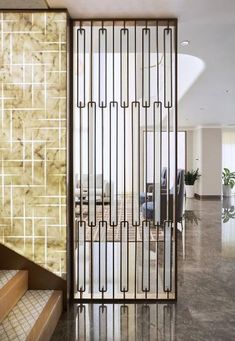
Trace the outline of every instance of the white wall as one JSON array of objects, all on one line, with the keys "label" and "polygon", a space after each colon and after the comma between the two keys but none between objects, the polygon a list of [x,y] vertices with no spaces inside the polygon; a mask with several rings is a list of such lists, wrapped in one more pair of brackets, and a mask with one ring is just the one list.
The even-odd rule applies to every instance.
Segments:
[{"label": "white wall", "polygon": [[194,163],[193,165],[194,159],[194,143],[193,145],[194,131],[192,130],[188,130],[186,133],[186,140],[187,138],[186,147],[186,161],[187,161],[186,165],[186,169],[189,170],[193,169],[194,167]]},{"label": "white wall", "polygon": [[199,171],[201,175],[200,180],[196,182],[195,187],[195,192],[202,196],[208,195],[215,196],[221,195],[221,182],[222,166],[222,132],[221,128],[209,128],[201,127],[194,130],[189,131],[187,143],[188,144],[187,149],[188,154],[187,157],[188,162],[187,167],[189,169],[195,169],[199,168]]}]

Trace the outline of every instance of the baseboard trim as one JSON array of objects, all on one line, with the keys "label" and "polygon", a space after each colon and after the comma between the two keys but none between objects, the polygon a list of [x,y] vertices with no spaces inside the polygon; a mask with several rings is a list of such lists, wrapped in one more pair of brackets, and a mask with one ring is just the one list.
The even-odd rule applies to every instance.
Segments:
[{"label": "baseboard trim", "polygon": [[200,195],[196,193],[194,194],[196,195],[194,195],[196,199],[201,200],[221,200],[221,195]]}]

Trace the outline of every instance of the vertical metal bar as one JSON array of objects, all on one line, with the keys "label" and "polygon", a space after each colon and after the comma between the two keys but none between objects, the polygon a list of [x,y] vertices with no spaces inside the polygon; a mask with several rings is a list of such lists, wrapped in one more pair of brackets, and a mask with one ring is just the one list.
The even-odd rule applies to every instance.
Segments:
[{"label": "vertical metal bar", "polygon": [[[99,47],[99,55],[98,74],[99,82],[98,89],[99,103],[99,107],[102,108],[107,107],[107,30],[102,27],[99,31],[99,43],[98,41]],[[103,21],[102,24],[103,26]]]},{"label": "vertical metal bar", "polygon": [[[158,197],[160,201],[156,203],[157,197],[157,190],[156,185],[155,186],[154,195],[154,225],[159,219],[159,222],[156,227],[157,231],[156,238],[156,298],[158,298],[159,288],[159,228],[162,222],[161,219],[161,207],[162,185],[161,181],[162,161],[162,106],[161,104],[160,113],[160,119],[159,117],[160,123],[160,143],[159,147],[160,155],[160,166],[159,164],[160,172],[160,187]],[[160,83],[159,78],[160,80],[159,61],[159,28],[158,19],[156,22],[156,46],[157,72],[156,76],[157,80],[157,102],[159,106],[160,104]],[[155,150],[156,146],[155,133],[154,134],[154,165],[156,165],[156,163],[155,156],[156,158]],[[159,213],[159,217],[157,216],[156,211],[156,207],[158,204]],[[155,112],[154,113],[154,120],[156,119]],[[154,129],[156,129],[155,124],[155,120],[154,123]],[[154,179],[154,185],[155,183],[156,184],[156,179]],[[154,102],[154,109],[156,108],[155,105],[156,105]],[[155,168],[154,172],[154,174],[156,170]],[[156,175],[155,173],[154,176]]]},{"label": "vertical metal bar", "polygon": [[154,194],[153,198],[154,216],[154,225],[157,229],[156,238],[156,298],[158,298],[158,284],[159,278],[158,274],[159,262],[159,228],[161,224],[162,219],[161,218],[161,209],[162,203],[161,205],[162,189],[161,180],[162,158],[162,102],[154,102],[153,105],[154,106],[153,111],[154,138],[154,179]]},{"label": "vertical metal bar", "polygon": [[[101,135],[101,156],[102,172],[101,170],[102,178],[102,222],[104,219],[104,109],[107,105],[107,30],[103,28],[103,20],[102,22],[102,27],[99,31],[99,60],[98,73],[99,83],[98,87],[99,99],[99,107],[101,107],[101,124],[102,128]],[[103,59],[103,55],[104,53],[104,57]]]},{"label": "vertical metal bar", "polygon": [[160,100],[160,92],[159,71],[159,32],[158,19],[156,22],[156,44],[157,60],[157,102],[161,101]]},{"label": "vertical metal bar", "polygon": [[127,221],[121,221],[120,224],[120,239],[121,243],[120,258],[120,291],[124,293],[129,291],[129,222]]},{"label": "vertical metal bar", "polygon": [[171,207],[169,206],[173,204],[170,195],[170,148],[170,109],[172,106],[172,31],[169,27],[166,29],[164,29],[164,105],[167,109],[167,157],[168,161],[167,174],[167,215],[166,220],[164,224],[164,291],[169,293],[172,289],[172,266],[171,262],[172,258],[172,218],[170,215]]},{"label": "vertical metal bar", "polygon": [[[125,26],[125,20],[124,22],[124,28],[120,30],[120,78],[121,76],[120,83],[120,89],[121,107],[123,107],[123,126],[124,144],[123,148],[124,168],[123,181],[124,181],[123,185],[124,197],[124,216],[123,218],[125,222],[126,220],[126,107],[129,107],[129,31]],[[123,96],[123,92],[124,88],[126,90],[125,92],[125,96]]]},{"label": "vertical metal bar", "polygon": [[80,144],[79,142],[80,150],[80,187],[80,194],[79,192],[80,198],[80,219],[82,222],[83,218],[83,182],[83,161],[82,163],[83,157],[83,145],[82,140],[83,142],[82,133],[83,129],[82,110],[80,107],[79,110],[80,128],[79,136]]},{"label": "vertical metal bar", "polygon": [[78,247],[77,256],[77,291],[81,293],[86,291],[86,222],[84,221],[79,221],[77,218],[75,221],[77,232],[78,239],[77,242],[77,249]]},{"label": "vertical metal bar", "polygon": [[124,143],[123,150],[124,168],[123,180],[124,182],[123,186],[124,194],[124,217],[124,221],[126,221],[126,109],[124,106],[123,111],[123,127]]},{"label": "vertical metal bar", "polygon": [[[142,29],[142,106],[145,107],[150,107],[150,31],[151,30],[146,27]],[[146,25],[147,26],[147,22]]]},{"label": "vertical metal bar", "polygon": [[[85,29],[84,29],[80,27],[77,31],[77,108],[81,108],[85,107],[85,93],[86,75],[85,71],[86,67],[85,54],[86,48],[85,39],[86,35],[85,33]],[[83,84],[80,85],[79,77],[83,76]],[[80,43],[80,41],[83,37],[83,44]]]},{"label": "vertical metal bar", "polygon": [[[67,186],[66,191],[67,199],[66,218],[67,250],[66,264],[67,272],[67,297],[69,301],[74,298],[74,292],[75,284],[77,280],[75,276],[75,264],[76,264],[74,248],[75,242],[74,236],[76,227],[75,226],[75,188],[78,184],[75,182],[74,163],[74,111],[74,99],[77,96],[74,96],[74,56],[73,52],[76,46],[73,43],[73,34],[74,27],[73,23],[70,19],[68,22],[67,33],[68,38],[67,51],[68,55],[67,62],[67,82],[68,86],[67,93],[67,103],[68,113],[67,120],[66,143],[66,151],[67,163],[66,176]],[[77,62],[76,58],[75,62]]]},{"label": "vertical metal bar", "polygon": [[170,110],[168,107],[167,122],[167,147],[168,159],[167,180],[167,214],[166,220],[164,223],[164,291],[168,292],[169,293],[170,292],[172,287],[171,278],[171,267],[172,245],[172,218],[170,215],[170,205],[172,205],[172,202],[170,194]]},{"label": "vertical metal bar", "polygon": [[[90,98],[92,104],[93,96],[93,24],[91,20],[91,25],[90,30],[91,28],[90,35]],[[95,224],[91,224],[91,248],[90,253],[91,251],[90,259],[91,259],[90,263],[91,269],[90,279],[91,287],[91,299],[93,296],[93,227],[97,226],[96,225],[96,221]],[[89,141],[88,144],[88,218],[90,209],[89,208],[89,175]],[[95,171],[94,188],[93,190],[97,191],[96,190],[96,166],[95,167]],[[88,111],[89,109],[89,102],[88,104]],[[95,130],[96,128],[96,121],[95,123]],[[88,122],[88,128],[89,126],[89,120]],[[88,114],[88,119],[89,117],[89,112]],[[94,159],[95,163],[96,164],[96,159],[95,161]],[[96,148],[95,146],[95,150],[96,152]],[[95,156],[96,158],[96,154],[95,152]],[[96,147],[96,142],[95,145]]]},{"label": "vertical metal bar", "polygon": [[[137,166],[138,172],[138,188],[137,192],[138,212],[138,224],[133,224],[134,220],[135,222],[134,215],[134,209],[133,196],[134,190],[133,186],[134,182],[134,164],[133,166],[134,161],[132,159],[132,223],[134,227],[135,225],[135,257],[134,255],[135,261],[135,275],[134,282],[135,280],[134,289],[134,297],[136,300],[137,292],[137,233],[138,225],[140,225],[140,103],[137,104],[137,40],[136,26],[136,22],[135,20],[134,35],[134,48],[135,68],[134,72],[135,84],[135,106],[137,105],[138,107],[138,128],[137,126],[138,132],[138,141],[137,145],[138,149],[138,168]],[[134,150],[134,137],[132,134],[132,156],[133,158]],[[134,103],[132,103],[132,130],[133,128],[133,124],[134,120],[133,113],[133,107]]]},{"label": "vertical metal bar", "polygon": [[154,128],[153,135],[154,133],[153,140],[153,152],[154,156],[153,169],[154,177],[153,175],[154,183],[154,194],[153,198],[154,204],[154,226],[160,225],[161,221],[161,179],[162,157],[162,102],[153,102],[153,124]]},{"label": "vertical metal bar", "polygon": [[172,221],[165,221],[164,224],[164,281],[163,290],[168,293],[173,290],[172,289]]},{"label": "vertical metal bar", "polygon": [[114,224],[110,224],[112,227],[113,236],[112,241],[112,251],[113,253],[112,257],[113,255],[112,264],[112,271],[113,277],[112,286],[113,286],[112,290],[113,296],[113,300],[115,297],[115,226]]},{"label": "vertical metal bar", "polygon": [[142,221],[142,291],[146,293],[150,291],[150,221]]},{"label": "vertical metal bar", "polygon": [[[110,225],[112,225],[117,226],[118,224],[118,102],[110,102],[109,108],[110,112],[110,121],[109,119],[110,124],[109,128],[110,130],[110,158],[109,162],[110,172],[110,206],[109,217]],[[115,173],[113,177],[112,173],[113,174],[112,168],[113,168],[114,161],[115,163]],[[114,186],[112,186],[113,180],[115,175],[115,182],[114,180],[116,187],[114,192]],[[112,145],[115,145],[114,150],[112,150]]]},{"label": "vertical metal bar", "polygon": [[131,127],[132,127],[131,131],[132,141],[132,225],[140,225],[140,185],[139,181],[140,177],[140,153],[139,149],[140,131],[140,102],[132,102],[131,109]]},{"label": "vertical metal bar", "polygon": [[101,172],[102,176],[102,222],[104,219],[104,109],[102,106],[101,111],[101,123],[102,127],[101,136],[101,158],[102,168]]},{"label": "vertical metal bar", "polygon": [[112,39],[113,41],[112,40],[113,46],[112,44],[113,51],[112,49],[113,57],[112,55],[113,59],[113,71],[112,69],[113,75],[113,79],[112,77],[113,81],[113,103],[115,100],[115,22],[113,21]]},{"label": "vertical metal bar", "polygon": [[[174,86],[175,86],[174,92],[175,98],[175,111],[174,109],[175,116],[174,114],[175,128],[174,126],[175,132],[174,136],[175,142],[175,151],[177,151],[178,151],[178,89],[177,85],[178,75],[178,46],[177,42],[178,38],[178,24],[176,20],[176,23],[174,27],[174,34],[175,42],[174,46],[175,62],[174,69],[175,67],[175,82]],[[177,211],[178,199],[176,194],[175,197],[175,210],[174,231],[174,250],[175,272],[175,299],[177,299],[177,292],[178,294],[177,285],[177,275],[178,271],[177,260],[177,223],[176,219],[177,215]],[[178,158],[178,153],[176,152],[175,161],[175,194],[177,191],[177,180]]]},{"label": "vertical metal bar", "polygon": [[137,293],[137,231],[138,225],[133,225],[133,226],[135,229],[135,241],[134,239],[135,247],[135,252],[134,250],[135,254],[134,256],[135,262],[135,266],[134,270],[135,272],[134,281],[134,299],[136,299]]},{"label": "vertical metal bar", "polygon": [[135,20],[134,35],[134,46],[135,62],[135,77],[134,75],[135,79],[135,102],[137,102],[137,43],[136,39],[137,41],[136,26],[136,22]]},{"label": "vertical metal bar", "polygon": [[[125,28],[124,28],[120,30],[120,100],[121,104],[120,104],[122,108],[126,108],[129,107],[129,30]],[[124,89],[125,91],[125,97],[124,94]],[[125,26],[125,22],[124,20],[124,24]],[[123,43],[124,41],[125,45]]]},{"label": "vertical metal bar", "polygon": [[147,137],[148,137],[147,133],[148,135],[147,117],[147,107],[145,107],[145,204],[146,218],[147,216],[147,209],[148,191],[148,185],[147,187],[148,180],[147,176],[148,168],[148,141]]},{"label": "vertical metal bar", "polygon": [[167,211],[166,220],[169,221],[170,219],[170,166],[171,168],[170,159],[170,110],[168,107],[167,114]]},{"label": "vertical metal bar", "polygon": [[[114,104],[115,94],[115,46],[115,23],[113,20],[112,35],[112,39],[113,39],[112,43],[113,51],[112,50],[113,56],[112,72],[113,88],[113,102]],[[111,129],[112,125],[111,116],[111,109],[110,110],[110,212],[110,225],[112,225],[111,220],[112,199],[112,178],[111,174],[112,162],[111,158],[112,154],[111,145]],[[113,223],[113,240],[112,242],[113,260],[112,264],[113,268],[112,270],[113,274],[113,300],[115,296],[115,226]],[[111,108],[111,103],[110,102],[110,106]],[[117,163],[117,159],[116,157],[116,161]],[[116,204],[117,206],[117,202],[116,200]],[[114,315],[114,311],[113,309],[113,313]],[[118,111],[118,106],[117,109]]]},{"label": "vertical metal bar", "polygon": [[107,265],[107,222],[105,221],[99,221],[99,270],[98,268],[99,274],[99,291],[103,293],[107,291],[107,270],[108,272]]},{"label": "vertical metal bar", "polygon": [[96,225],[96,102],[88,102],[88,209],[89,207],[88,214],[88,225],[91,226]]},{"label": "vertical metal bar", "polygon": [[164,107],[169,108],[173,107],[172,106],[172,91],[173,87],[172,82],[172,29],[170,28],[165,28],[164,31]]}]

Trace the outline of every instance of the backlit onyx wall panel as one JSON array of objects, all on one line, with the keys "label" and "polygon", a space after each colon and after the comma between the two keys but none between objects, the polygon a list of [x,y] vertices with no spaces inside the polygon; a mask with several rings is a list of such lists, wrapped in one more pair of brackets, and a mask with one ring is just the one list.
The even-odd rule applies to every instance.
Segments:
[{"label": "backlit onyx wall panel", "polygon": [[59,275],[63,275],[66,271],[65,265],[66,253],[66,133],[67,69],[67,14],[63,12],[24,12],[0,12],[0,203],[1,207],[0,216],[0,242]]}]

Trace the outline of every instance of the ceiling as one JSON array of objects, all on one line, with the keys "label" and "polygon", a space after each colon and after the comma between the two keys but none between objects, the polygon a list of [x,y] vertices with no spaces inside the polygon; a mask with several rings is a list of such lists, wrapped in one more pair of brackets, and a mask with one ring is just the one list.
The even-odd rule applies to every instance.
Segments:
[{"label": "ceiling", "polygon": [[[179,18],[179,41],[178,52],[187,56],[179,56],[179,93],[183,94],[179,100],[179,123],[180,127],[213,126],[221,125],[226,126],[235,125],[235,4],[235,0],[128,0],[47,0],[48,5],[52,8],[67,8],[70,14],[74,18],[116,18],[120,17],[133,18],[175,17]],[[36,0],[27,1],[32,9],[32,2],[37,3],[37,7],[43,6],[44,1]],[[179,45],[182,40],[189,40],[191,45],[184,47]],[[14,0],[13,4],[26,3],[26,0]],[[0,1],[0,7],[3,2],[8,4],[12,1]],[[185,91],[185,82],[190,84]]]}]

